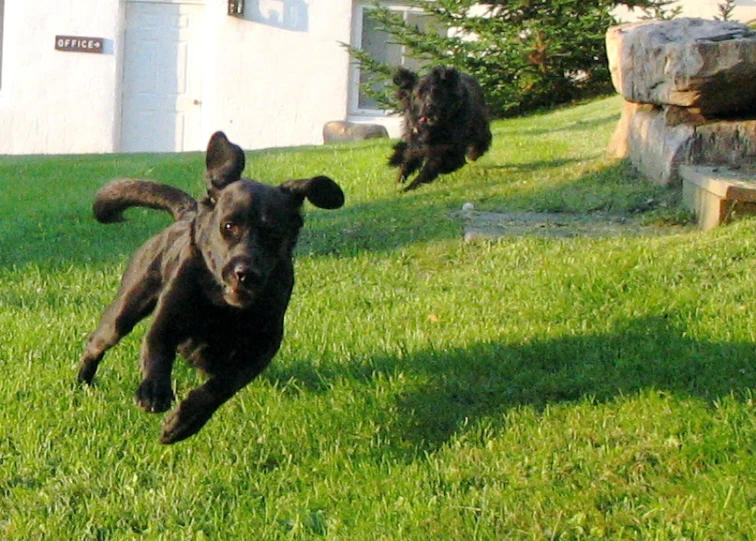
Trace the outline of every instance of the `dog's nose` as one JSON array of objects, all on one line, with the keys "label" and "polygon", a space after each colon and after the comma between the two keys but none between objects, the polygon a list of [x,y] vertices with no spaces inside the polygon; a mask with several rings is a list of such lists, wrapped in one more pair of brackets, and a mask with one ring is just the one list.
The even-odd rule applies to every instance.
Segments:
[{"label": "dog's nose", "polygon": [[233,271],[235,278],[241,283],[245,283],[248,279],[250,274],[250,270],[248,266],[243,264],[238,264],[234,267]]},{"label": "dog's nose", "polygon": [[243,263],[237,263],[233,268],[233,275],[239,284],[250,285],[258,283],[262,280],[262,275],[247,264]]}]

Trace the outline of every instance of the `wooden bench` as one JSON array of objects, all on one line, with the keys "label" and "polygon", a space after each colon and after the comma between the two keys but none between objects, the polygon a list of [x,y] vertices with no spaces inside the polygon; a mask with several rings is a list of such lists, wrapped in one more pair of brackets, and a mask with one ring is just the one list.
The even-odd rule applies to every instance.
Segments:
[{"label": "wooden bench", "polygon": [[723,166],[698,166],[684,165],[679,167],[682,180],[683,204],[686,208],[695,214],[699,227],[706,230],[710,229],[728,221],[737,215],[756,214],[756,172],[753,167],[734,169]]}]

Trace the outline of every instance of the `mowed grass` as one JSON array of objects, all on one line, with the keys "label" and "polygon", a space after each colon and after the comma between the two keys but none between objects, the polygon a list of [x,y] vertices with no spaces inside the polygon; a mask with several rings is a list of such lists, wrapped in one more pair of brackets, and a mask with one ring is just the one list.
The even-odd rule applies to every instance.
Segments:
[{"label": "mowed grass", "polygon": [[[297,255],[297,282],[289,311],[284,345],[268,370],[224,406],[197,436],[171,447],[157,443],[161,416],[143,413],[133,404],[143,323],[105,358],[93,389],[78,388],[74,382],[78,357],[105,304],[111,299],[130,253],[170,219],[153,211],[131,210],[128,223],[104,226],[92,220],[90,206],[95,189],[117,176],[152,178],[202,194],[202,154],[0,158],[0,249],[0,538],[12,540],[244,540],[586,540],[590,539],[695,540],[756,539],[756,302],[756,221],[745,219],[707,233],[676,225],[685,216],[676,206],[676,193],[645,183],[624,163],[606,157],[605,148],[618,117],[620,100],[609,98],[541,115],[494,123],[494,147],[482,160],[413,193],[399,195],[386,162],[390,141],[248,153],[247,175],[271,183],[324,173],[339,181],[347,194],[347,206],[334,212],[310,208]],[[534,235],[464,243],[459,208],[469,200],[480,210],[535,210],[640,214],[662,234],[603,238],[546,238]],[[199,378],[179,361],[175,371],[176,393],[182,397]]]}]

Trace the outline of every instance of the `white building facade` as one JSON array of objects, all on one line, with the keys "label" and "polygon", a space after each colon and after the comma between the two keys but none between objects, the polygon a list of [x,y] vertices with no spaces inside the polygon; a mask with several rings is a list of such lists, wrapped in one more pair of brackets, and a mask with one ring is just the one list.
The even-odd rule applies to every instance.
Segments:
[{"label": "white building facade", "polygon": [[[679,7],[681,10],[680,17],[694,17],[706,19],[717,19],[721,18],[720,10],[719,6],[725,4],[724,0],[679,0],[670,4],[669,9]],[[735,0],[733,12],[730,15],[729,19],[752,25],[756,24],[756,0]],[[631,11],[621,7],[615,12],[618,17],[624,20],[634,20],[642,13],[638,10]]]},{"label": "white building facade", "polygon": [[[0,0],[0,154],[68,154],[122,152],[170,152],[202,150],[212,132],[223,129],[232,140],[249,149],[322,143],[322,126],[333,119],[386,124],[391,136],[398,136],[399,119],[384,114],[358,90],[359,73],[342,43],[367,48],[375,55],[396,64],[408,62],[399,46],[391,44],[369,18],[370,0],[243,0],[243,13],[230,16],[238,0]],[[756,19],[755,1],[738,2],[753,13],[735,13],[740,20]],[[416,24],[423,22],[398,2],[386,2]],[[716,0],[683,0],[683,4],[694,3],[716,11]]]},{"label": "white building facade", "polygon": [[398,131],[398,122],[379,111],[358,106],[357,74],[343,43],[359,43],[363,4],[354,0],[246,0],[241,16],[229,16],[229,0],[0,0],[0,154],[155,152],[202,150],[212,132],[223,129],[231,139],[248,149],[322,143],[322,126],[331,119],[386,123],[393,135]]}]

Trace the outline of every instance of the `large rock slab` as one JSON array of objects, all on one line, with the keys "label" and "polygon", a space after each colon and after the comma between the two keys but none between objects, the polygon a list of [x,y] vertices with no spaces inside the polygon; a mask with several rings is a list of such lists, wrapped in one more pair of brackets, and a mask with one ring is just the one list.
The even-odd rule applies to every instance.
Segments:
[{"label": "large rock slab", "polygon": [[706,122],[695,126],[695,134],[687,150],[686,162],[690,164],[704,164],[739,167],[756,163],[756,119],[744,120],[723,120]]},{"label": "large rock slab", "polygon": [[756,32],[741,23],[687,18],[664,21],[644,21],[611,27],[606,33],[606,45],[612,81],[616,89],[625,99],[633,102],[698,108],[703,115],[731,115],[756,112]]},{"label": "large rock slab", "polygon": [[609,152],[616,157],[629,158],[635,168],[650,180],[663,185],[678,185],[680,180],[678,172],[680,166],[686,162],[688,156],[687,151],[695,134],[695,127],[684,123],[679,123],[669,120],[663,109],[647,104],[637,104],[625,101],[621,118],[610,143]]},{"label": "large rock slab", "polygon": [[619,158],[629,158],[636,169],[649,179],[663,185],[679,186],[681,182],[680,169],[681,165],[715,165],[733,167],[756,163],[756,120],[707,119],[689,109],[671,106],[663,107],[625,102],[621,116],[609,146],[609,154]]},{"label": "large rock slab", "polygon": [[378,124],[358,123],[354,123],[343,121],[328,121],[323,128],[323,138],[325,144],[349,142],[377,138],[388,138],[388,130],[383,126]]}]

